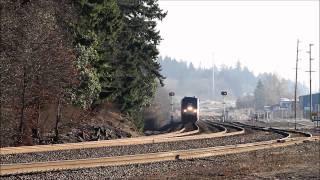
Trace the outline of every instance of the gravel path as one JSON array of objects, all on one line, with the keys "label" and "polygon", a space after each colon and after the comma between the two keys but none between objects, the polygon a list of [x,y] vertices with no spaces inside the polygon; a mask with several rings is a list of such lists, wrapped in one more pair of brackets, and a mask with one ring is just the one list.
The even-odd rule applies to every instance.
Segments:
[{"label": "gravel path", "polygon": [[1,164],[18,163],[32,162],[53,161],[57,160],[78,159],[116,156],[133,154],[137,154],[158,152],[162,152],[175,150],[179,150],[201,148],[219,146],[230,145],[234,144],[255,142],[276,139],[284,137],[276,133],[246,129],[246,133],[243,135],[232,136],[198,140],[180,141],[178,142],[160,143],[139,145],[108,147],[88,149],[69,150],[65,151],[60,151],[37,153],[14,154],[12,155],[0,155]]},{"label": "gravel path", "polygon": [[319,150],[319,142],[310,142],[301,144],[278,148],[262,150],[244,153],[219,156],[198,159],[188,160],[171,161],[156,163],[143,164],[119,166],[90,168],[86,169],[71,170],[52,172],[47,172],[3,177],[3,180],[22,179],[76,179],[319,179],[320,175],[319,164],[320,157]]}]

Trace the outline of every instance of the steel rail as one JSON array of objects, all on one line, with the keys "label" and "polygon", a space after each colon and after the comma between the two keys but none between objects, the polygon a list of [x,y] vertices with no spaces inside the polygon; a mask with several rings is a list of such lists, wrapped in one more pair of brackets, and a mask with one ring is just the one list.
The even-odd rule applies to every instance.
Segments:
[{"label": "steel rail", "polygon": [[[230,127],[237,130],[237,131],[241,131],[243,128],[239,126],[233,124],[229,124],[217,122],[211,121],[207,119],[206,121],[205,119],[206,122],[216,126],[221,126],[226,129],[228,129],[225,127]],[[228,133],[228,130],[227,131]]]},{"label": "steel rail", "polygon": [[100,147],[115,146],[134,145],[138,144],[149,143],[158,138],[167,138],[185,136],[198,133],[199,131],[198,129],[191,131],[183,132],[187,129],[183,128],[180,130],[175,132],[164,134],[147,136],[131,138],[115,139],[111,140],[91,141],[75,143],[56,144],[44,145],[28,146],[10,147],[0,148],[0,155],[13,154],[25,153],[38,152],[45,152],[49,151],[68,150],[72,149],[89,148],[93,148]]},{"label": "steel rail", "polygon": [[255,129],[262,130],[267,130],[265,131],[269,130],[277,132],[282,132],[289,133],[300,134],[307,137],[312,137],[312,134],[308,132],[303,132],[303,131],[287,129],[271,127],[256,126],[243,123],[239,122],[235,122],[237,123],[233,123],[231,124],[239,125]]},{"label": "steel rail", "polygon": [[199,133],[199,126],[197,125],[197,130],[181,133],[173,134],[169,136],[161,135],[150,136],[134,138],[128,138],[111,140],[95,141],[76,143],[56,144],[48,145],[26,146],[14,147],[0,148],[0,155],[13,154],[29,153],[38,152],[48,152],[65,150],[82,149],[105,147],[123,146],[130,145],[148,144],[155,143],[171,142],[178,141],[196,140],[201,139],[206,139],[218,137],[231,136],[237,135],[244,134],[245,130],[239,126],[240,131],[228,133],[226,128],[222,131],[214,133],[206,134],[192,135]]},{"label": "steel rail", "polygon": [[205,124],[206,125],[208,130],[211,131],[212,126],[213,126],[217,129],[219,129],[219,132],[223,132],[226,133],[227,131],[226,127],[222,126],[224,125],[216,124],[212,123],[212,122],[205,119],[203,120],[197,122],[197,123],[199,126],[201,122],[201,125]]},{"label": "steel rail", "polygon": [[164,139],[168,141],[169,139],[179,137],[188,136],[199,133],[199,128],[196,124],[196,130],[184,132],[185,128],[181,129],[180,131],[166,134],[157,135],[140,137],[130,138],[119,139],[109,140],[95,141],[75,143],[56,144],[46,145],[26,146],[12,147],[0,148],[0,155],[12,154],[16,154],[36,152],[40,152],[57,151],[61,150],[82,149],[93,148],[104,147],[121,146],[130,145],[147,144],[159,142],[158,138],[159,139]]},{"label": "steel rail", "polygon": [[46,162],[29,163],[13,164],[7,164],[1,165],[1,176],[13,174],[17,174],[34,172],[51,171],[74,169],[88,168],[106,166],[129,165],[127,164],[149,163],[174,160],[181,159],[190,159],[207,157],[221,155],[240,153],[265,149],[280,147],[302,143],[306,140],[320,140],[320,135],[315,137],[300,137],[292,138],[284,137],[285,141],[280,143],[278,140],[273,140],[260,142],[222,146],[215,147],[184,150],[172,151],[168,152],[154,153],[131,155],[120,156],[112,157],[106,157],[86,159],[74,160],[69,160]]},{"label": "steel rail", "polygon": [[49,145],[27,146],[0,148],[0,155],[13,154],[29,153],[36,152],[42,152],[59,151],[63,150],[84,149],[92,148],[107,147],[122,146],[129,145],[133,145],[146,144],[166,142],[182,141],[191,140],[211,138],[218,137],[238,135],[245,133],[243,128],[242,131],[230,133],[226,133],[226,130],[224,131],[209,134],[205,134],[193,135],[199,133],[199,128],[196,124],[197,130],[176,134],[168,137],[164,136],[151,136],[135,138],[128,138],[112,140],[95,141],[78,143],[55,144]]}]

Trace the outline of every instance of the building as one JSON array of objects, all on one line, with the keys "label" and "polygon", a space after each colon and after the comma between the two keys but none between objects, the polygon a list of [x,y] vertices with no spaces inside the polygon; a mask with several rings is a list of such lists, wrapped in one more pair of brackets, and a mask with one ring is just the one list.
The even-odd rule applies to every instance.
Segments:
[{"label": "building", "polygon": [[294,100],[291,100],[287,98],[280,98],[280,102],[279,103],[280,109],[286,110],[288,111],[292,111],[294,103]]},{"label": "building", "polygon": [[[310,96],[309,94],[307,95],[299,96],[299,100],[301,109],[303,110],[303,117],[308,118],[309,118],[310,112]],[[312,110],[314,113],[319,112],[320,112],[320,92],[318,93],[316,93],[312,94]]]},{"label": "building", "polygon": [[294,114],[294,100],[286,98],[280,98],[277,104],[270,105],[264,106],[264,108],[262,112],[261,111],[256,113],[260,114],[264,114],[264,118],[281,119],[293,118]]}]

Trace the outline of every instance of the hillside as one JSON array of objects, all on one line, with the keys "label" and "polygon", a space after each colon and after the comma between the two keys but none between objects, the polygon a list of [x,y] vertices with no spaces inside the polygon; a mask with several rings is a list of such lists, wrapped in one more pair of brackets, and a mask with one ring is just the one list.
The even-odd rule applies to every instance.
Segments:
[{"label": "hillside", "polygon": [[[20,145],[26,145],[81,141],[136,136],[142,133],[144,122],[143,111],[151,103],[158,85],[163,83],[163,77],[160,72],[160,65],[157,61],[158,51],[157,46],[161,39],[159,33],[156,29],[157,21],[161,20],[167,15],[160,9],[157,1],[127,1],[105,0],[98,1],[84,0],[42,1],[20,0],[16,1],[4,0],[1,4],[1,14],[0,97],[1,146]],[[66,138],[68,135],[77,137]]]},{"label": "hillside", "polygon": [[[169,57],[158,57],[162,68],[162,73],[166,78],[165,80],[166,88],[175,91],[178,96],[196,96],[202,99],[209,99],[220,100],[221,98],[220,92],[224,90],[228,91],[228,98],[235,100],[245,95],[253,93],[259,80],[274,78],[281,84],[286,92],[282,94],[291,97],[294,89],[294,82],[282,78],[272,73],[265,73],[257,75],[257,76],[245,66],[242,66],[239,61],[234,67],[230,67],[223,65],[219,68],[214,65],[214,82],[215,88],[213,94],[213,90],[212,68],[197,68],[191,63],[189,64],[185,61],[177,61],[176,59]],[[308,89],[299,83],[298,88],[301,94]]]}]

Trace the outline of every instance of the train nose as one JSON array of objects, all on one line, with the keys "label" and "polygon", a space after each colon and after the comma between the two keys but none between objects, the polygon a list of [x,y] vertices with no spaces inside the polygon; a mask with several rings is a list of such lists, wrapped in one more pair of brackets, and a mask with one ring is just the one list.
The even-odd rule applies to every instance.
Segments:
[{"label": "train nose", "polygon": [[183,112],[186,113],[197,113],[197,109],[192,107],[193,106],[189,106],[185,109],[183,109]]},{"label": "train nose", "polygon": [[193,107],[192,106],[188,106],[187,109],[188,111],[192,111],[193,109]]}]

